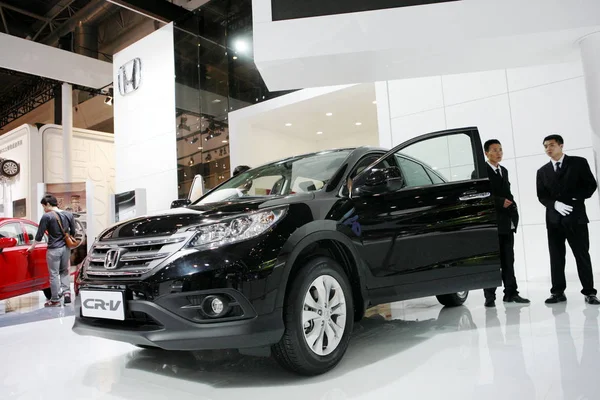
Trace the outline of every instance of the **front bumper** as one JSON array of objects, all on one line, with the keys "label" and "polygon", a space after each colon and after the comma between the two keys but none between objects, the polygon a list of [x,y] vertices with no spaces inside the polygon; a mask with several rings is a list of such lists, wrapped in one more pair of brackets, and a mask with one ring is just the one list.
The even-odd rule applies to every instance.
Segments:
[{"label": "front bumper", "polygon": [[185,350],[232,349],[249,348],[269,346],[280,341],[284,331],[284,326],[282,316],[282,309],[275,309],[272,313],[256,316],[252,318],[225,322],[196,323],[183,318],[153,302],[140,300],[127,300],[126,304],[128,315],[144,315],[144,319],[120,321],[81,317],[81,301],[79,295],[75,301],[75,322],[72,330],[78,334],[104,338],[139,345],[153,346],[169,350]]}]

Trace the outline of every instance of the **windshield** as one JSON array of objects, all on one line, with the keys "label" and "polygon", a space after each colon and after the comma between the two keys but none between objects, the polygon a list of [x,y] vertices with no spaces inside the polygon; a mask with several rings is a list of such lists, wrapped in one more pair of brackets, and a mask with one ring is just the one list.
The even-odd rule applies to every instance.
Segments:
[{"label": "windshield", "polygon": [[249,170],[234,177],[209,193],[193,204],[203,204],[255,197],[286,195],[316,191],[324,187],[333,176],[352,150],[336,150],[295,157],[275,162],[264,166]]}]

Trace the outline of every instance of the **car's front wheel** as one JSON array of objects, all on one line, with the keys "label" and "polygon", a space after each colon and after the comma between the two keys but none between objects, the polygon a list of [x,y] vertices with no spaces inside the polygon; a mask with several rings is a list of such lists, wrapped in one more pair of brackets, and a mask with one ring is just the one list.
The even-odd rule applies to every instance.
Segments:
[{"label": "car's front wheel", "polygon": [[450,307],[462,306],[468,297],[469,292],[466,291],[459,292],[450,294],[440,295],[436,296],[438,300],[442,305]]},{"label": "car's front wheel", "polygon": [[284,367],[302,375],[316,375],[324,373],[335,367],[345,354],[353,327],[353,299],[349,281],[342,267],[331,258],[320,257],[309,261],[300,269],[293,279],[286,298],[284,313],[285,332],[280,342],[273,346],[273,353],[277,361]]}]

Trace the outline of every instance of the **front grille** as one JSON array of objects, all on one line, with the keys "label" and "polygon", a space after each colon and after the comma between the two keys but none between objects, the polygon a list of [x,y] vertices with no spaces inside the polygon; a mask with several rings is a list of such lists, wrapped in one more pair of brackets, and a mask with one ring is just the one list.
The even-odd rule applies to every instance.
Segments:
[{"label": "front grille", "polygon": [[[102,242],[95,243],[90,252],[85,269],[85,273],[90,276],[114,277],[123,277],[127,276],[132,277],[139,276],[154,268],[169,256],[180,249],[186,237],[171,237],[169,238],[159,238],[144,240],[137,240]],[[106,269],[105,264],[109,250],[121,250],[120,257],[114,269]]]}]

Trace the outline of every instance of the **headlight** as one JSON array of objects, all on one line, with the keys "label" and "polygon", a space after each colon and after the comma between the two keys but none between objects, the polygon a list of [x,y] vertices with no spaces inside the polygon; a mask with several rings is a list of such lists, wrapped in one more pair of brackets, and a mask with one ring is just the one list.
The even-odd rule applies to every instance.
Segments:
[{"label": "headlight", "polygon": [[254,238],[264,233],[269,229],[284,216],[287,210],[286,208],[281,208],[248,214],[231,219],[227,221],[214,224],[199,226],[192,229],[198,232],[195,237],[189,243],[189,247],[216,248],[225,245]]}]

